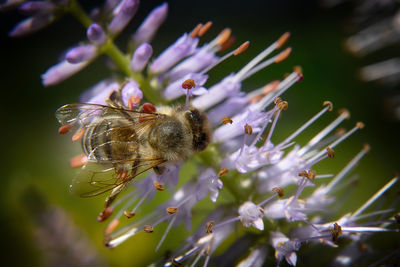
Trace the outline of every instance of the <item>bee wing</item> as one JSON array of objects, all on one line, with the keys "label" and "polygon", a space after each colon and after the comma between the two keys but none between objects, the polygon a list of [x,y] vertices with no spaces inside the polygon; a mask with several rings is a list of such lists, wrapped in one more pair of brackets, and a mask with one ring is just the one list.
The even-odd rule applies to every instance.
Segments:
[{"label": "bee wing", "polygon": [[[93,197],[128,184],[133,179],[137,176],[156,166],[165,162],[163,159],[141,159],[135,163],[132,168],[127,174],[126,178],[122,179],[119,175],[115,167],[111,164],[101,164],[89,161],[85,166],[83,166],[80,172],[73,180],[70,189],[72,193],[82,198]],[[127,161],[123,162],[127,164]]]},{"label": "bee wing", "polygon": [[142,116],[146,116],[146,121],[157,118],[159,114],[155,113],[148,113],[137,111],[135,111],[117,107],[106,106],[102,105],[85,103],[75,103],[73,104],[68,104],[63,106],[56,111],[56,117],[60,124],[65,125],[74,125],[78,123],[81,127],[87,127],[95,118],[100,116],[105,118],[109,117],[112,118],[119,117],[127,119],[130,119],[135,122]]}]

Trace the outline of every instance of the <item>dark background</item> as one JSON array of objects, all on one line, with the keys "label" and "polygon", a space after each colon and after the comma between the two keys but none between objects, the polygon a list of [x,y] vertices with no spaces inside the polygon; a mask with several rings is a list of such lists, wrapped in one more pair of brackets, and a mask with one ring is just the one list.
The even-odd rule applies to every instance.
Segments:
[{"label": "dark background", "polygon": [[[345,122],[344,127],[349,129],[358,121],[363,121],[367,127],[337,148],[335,160],[321,165],[322,169],[335,174],[362,148],[362,144],[369,143],[372,149],[356,170],[360,177],[352,195],[340,214],[356,209],[379,188],[388,181],[399,168],[399,136],[400,124],[386,112],[384,102],[388,89],[376,83],[362,83],[357,78],[357,72],[360,67],[391,56],[400,48],[395,46],[363,58],[357,58],[344,50],[343,42],[356,28],[350,23],[354,6],[348,3],[332,9],[323,9],[317,1],[269,1],[169,1],[169,16],[153,43],[155,55],[175,40],[185,31],[189,31],[199,22],[213,21],[213,27],[202,41],[208,41],[226,27],[232,28],[238,44],[250,39],[251,45],[244,55],[230,59],[213,70],[208,85],[235,71],[286,31],[292,34],[288,44],[294,49],[289,59],[262,71],[245,82],[243,88],[250,90],[260,87],[270,80],[279,79],[295,65],[301,65],[304,71],[304,80],[284,94],[283,98],[289,102],[289,107],[279,122],[275,137],[276,141],[282,140],[320,109],[324,100],[333,101],[336,113],[339,107],[346,107],[352,115],[351,120]],[[68,186],[74,171],[68,168],[68,159],[78,153],[79,145],[72,146],[69,139],[57,135],[58,125],[54,117],[54,111],[63,104],[75,102],[82,91],[109,74],[102,57],[86,69],[59,85],[45,88],[41,85],[40,75],[56,62],[61,53],[85,39],[85,29],[71,17],[65,17],[40,32],[28,37],[12,39],[6,35],[22,17],[15,12],[0,13],[0,65],[2,96],[2,133],[3,169],[2,173],[0,227],[2,234],[2,258],[16,266],[28,264],[35,266],[43,264],[40,236],[37,229],[48,229],[46,222],[53,226],[58,223],[41,215],[48,205],[64,211],[71,224],[77,227],[88,239],[94,255],[100,255],[100,261],[117,266],[140,266],[159,257],[163,253],[153,254],[160,235],[150,238],[137,237],[111,252],[102,247],[102,226],[95,221],[102,198],[80,200],[68,193]],[[152,8],[162,1],[142,1],[140,9],[134,19],[117,42],[123,49],[128,37]],[[300,144],[310,138],[315,131],[310,130],[299,137]],[[179,231],[176,240],[169,241],[172,247],[179,245]],[[337,115],[331,114],[320,123],[333,119]],[[85,7],[90,7],[93,1],[84,1]],[[299,265],[302,261],[302,256],[299,252]]]}]

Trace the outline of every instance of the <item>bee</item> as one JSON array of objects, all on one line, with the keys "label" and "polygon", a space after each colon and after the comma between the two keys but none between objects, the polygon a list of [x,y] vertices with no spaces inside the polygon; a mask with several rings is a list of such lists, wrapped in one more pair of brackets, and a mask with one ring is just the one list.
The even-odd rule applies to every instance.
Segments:
[{"label": "bee", "polygon": [[135,110],[128,109],[118,100],[118,96],[112,94],[107,105],[103,105],[84,103],[67,104],[56,111],[56,117],[61,124],[64,132],[68,131],[76,126],[81,137],[82,149],[87,158],[87,162],[82,168],[79,174],[72,182],[70,188],[73,193],[81,197],[93,197],[111,190],[110,194],[105,201],[105,208],[100,215],[100,220],[106,219],[106,210],[121,191],[137,176],[151,169],[158,175],[162,175],[166,164],[185,161],[189,156],[206,148],[210,141],[210,126],[206,115],[195,108],[182,106],[175,107],[161,106],[156,109],[150,104],[144,104],[141,109]]}]

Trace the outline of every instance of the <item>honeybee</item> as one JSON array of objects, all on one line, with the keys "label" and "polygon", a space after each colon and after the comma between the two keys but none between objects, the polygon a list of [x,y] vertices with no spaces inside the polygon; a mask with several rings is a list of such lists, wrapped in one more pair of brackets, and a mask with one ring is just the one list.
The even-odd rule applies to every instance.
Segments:
[{"label": "honeybee", "polygon": [[210,142],[210,128],[207,116],[196,108],[180,106],[176,107],[161,106],[156,109],[150,103],[150,109],[144,104],[141,109],[135,110],[128,109],[118,100],[118,96],[112,95],[107,105],[103,105],[83,103],[68,104],[56,110],[56,117],[63,126],[68,132],[73,126],[77,127],[81,137],[82,149],[87,158],[87,162],[82,168],[79,174],[72,182],[70,188],[73,193],[81,197],[90,197],[111,191],[105,202],[105,208],[101,214],[100,220],[105,219],[106,209],[122,190],[138,175],[152,169],[159,175],[163,174],[165,164],[184,161],[194,153],[204,150]]}]

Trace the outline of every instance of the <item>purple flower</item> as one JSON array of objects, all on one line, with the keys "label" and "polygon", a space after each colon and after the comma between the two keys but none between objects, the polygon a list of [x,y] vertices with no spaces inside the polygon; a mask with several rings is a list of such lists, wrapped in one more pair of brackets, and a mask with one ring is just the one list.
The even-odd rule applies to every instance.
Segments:
[{"label": "purple flower", "polygon": [[136,49],[132,57],[132,59],[130,65],[131,69],[138,72],[142,71],[147,64],[152,55],[153,51],[152,47],[151,45],[147,43],[143,43]]},{"label": "purple flower", "polygon": [[165,3],[157,7],[150,13],[139,27],[133,36],[135,46],[139,46],[139,45],[144,43],[151,42],[158,29],[165,20],[167,16],[168,10],[168,5],[169,4]]},{"label": "purple flower", "polygon": [[196,192],[197,200],[200,200],[209,194],[210,194],[210,198],[214,203],[217,200],[219,193],[223,186],[223,184],[216,173],[213,168],[209,168],[204,171],[203,171],[198,180],[198,183],[196,188]]},{"label": "purple flower", "polygon": [[242,223],[244,227],[248,227],[253,226],[258,229],[260,230],[264,230],[264,224],[262,219],[264,214],[261,208],[253,203],[254,202],[247,201],[240,206],[238,211],[240,220]]},{"label": "purple flower", "polygon": [[42,82],[44,86],[48,86],[57,84],[68,78],[74,74],[78,72],[84,68],[88,65],[88,61],[75,64],[71,64],[65,60],[47,70],[41,77],[42,77]]},{"label": "purple flower", "polygon": [[285,258],[288,263],[289,264],[293,266],[297,265],[296,264],[297,258],[296,251],[300,250],[299,249],[301,244],[299,242],[293,241],[292,241],[283,234],[279,232],[275,232],[271,234],[270,243],[275,248],[276,252],[276,256],[278,264]]},{"label": "purple flower", "polygon": [[18,37],[26,35],[31,34],[43,28],[48,25],[54,21],[54,16],[50,14],[39,14],[32,17],[30,17],[24,20],[17,24],[14,28],[9,34],[10,36],[14,37]]},{"label": "purple flower", "polygon": [[150,71],[153,73],[159,73],[163,72],[167,70],[178,62],[182,59],[193,54],[194,53],[198,43],[198,38],[193,38],[189,35],[185,33],[184,35],[180,37],[177,41],[165,50],[162,54],[158,56],[150,66]]},{"label": "purple flower", "polygon": [[95,23],[91,25],[90,25],[87,30],[87,36],[89,40],[93,43],[97,45],[101,45],[105,44],[106,40],[106,35],[104,31],[101,26]]},{"label": "purple flower", "polygon": [[124,86],[121,91],[122,100],[124,105],[130,109],[132,109],[140,104],[141,99],[143,98],[143,94],[138,85],[137,82],[133,81],[128,81]]},{"label": "purple flower", "polygon": [[66,59],[68,63],[75,64],[88,61],[92,59],[96,56],[96,48],[94,45],[88,44],[90,45],[84,45],[76,47],[70,50],[66,55]]},{"label": "purple flower", "polygon": [[187,80],[191,80],[190,79],[194,81],[195,87],[190,89],[189,91],[189,95],[199,95],[207,93],[207,91],[203,86],[207,80],[208,79],[208,75],[206,75],[198,73],[189,73],[189,74],[167,86],[164,91],[163,94],[166,99],[174,99],[182,95],[187,94],[187,90],[182,88],[182,84]]},{"label": "purple flower", "polygon": [[30,1],[23,3],[19,8],[20,11],[26,14],[47,14],[53,12],[56,6],[53,3],[45,1]]},{"label": "purple flower", "polygon": [[115,34],[119,32],[128,24],[135,14],[138,8],[139,4],[139,0],[122,0],[116,8],[114,9],[113,14],[114,16],[108,26],[108,30],[111,34]]},{"label": "purple flower", "polygon": [[120,86],[117,82],[110,80],[105,80],[100,82],[92,87],[88,89],[82,94],[80,98],[80,102],[104,105],[106,104],[106,101],[112,92],[118,90]]}]

